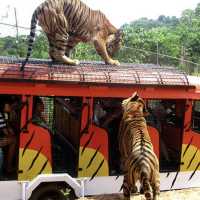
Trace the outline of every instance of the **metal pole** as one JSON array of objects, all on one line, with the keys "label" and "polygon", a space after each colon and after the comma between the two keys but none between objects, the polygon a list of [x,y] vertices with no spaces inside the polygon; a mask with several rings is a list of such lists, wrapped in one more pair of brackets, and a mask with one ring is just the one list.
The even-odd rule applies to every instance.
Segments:
[{"label": "metal pole", "polygon": [[[17,53],[18,51],[18,47],[19,37],[18,24],[17,15],[16,8],[14,8],[15,18],[15,20],[16,24],[15,22],[16,26],[16,41]],[[17,56],[18,56],[18,55],[17,54]]]},{"label": "metal pole", "polygon": [[14,8],[15,17],[16,27],[16,32],[17,42],[19,38],[18,25],[17,15],[16,8]]},{"label": "metal pole", "polygon": [[159,51],[158,40],[157,43],[157,65],[159,65]]}]

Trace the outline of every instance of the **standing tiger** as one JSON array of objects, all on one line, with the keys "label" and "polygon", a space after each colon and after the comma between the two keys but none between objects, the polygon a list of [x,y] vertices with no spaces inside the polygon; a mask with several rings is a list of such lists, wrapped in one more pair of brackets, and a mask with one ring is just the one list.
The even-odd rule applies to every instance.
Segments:
[{"label": "standing tiger", "polygon": [[28,46],[28,50],[26,59],[22,65],[20,70],[23,70],[25,65],[30,57],[35,36],[37,21],[47,36],[49,44],[49,55],[52,60],[58,61],[66,64],[75,65],[79,64],[79,60],[73,60],[69,58],[70,52],[79,42],[92,42],[94,45],[97,52],[104,60],[106,64],[118,65],[120,64],[118,60],[114,60],[110,57],[121,47],[122,31],[114,27],[109,21],[103,13],[97,10],[92,10],[85,4],[79,0],[47,0],[37,7],[32,16],[30,36]]},{"label": "standing tiger", "polygon": [[137,192],[137,188],[135,182],[139,180],[143,189],[146,200],[159,200],[160,187],[159,164],[158,160],[154,152],[150,137],[148,132],[147,127],[146,121],[144,117],[146,113],[146,109],[144,101],[135,92],[131,97],[127,99],[122,102],[123,116],[120,124],[119,137],[119,148],[121,156],[122,167],[125,174],[124,177],[124,181],[122,186],[125,199],[130,200],[130,196],[131,192]]}]

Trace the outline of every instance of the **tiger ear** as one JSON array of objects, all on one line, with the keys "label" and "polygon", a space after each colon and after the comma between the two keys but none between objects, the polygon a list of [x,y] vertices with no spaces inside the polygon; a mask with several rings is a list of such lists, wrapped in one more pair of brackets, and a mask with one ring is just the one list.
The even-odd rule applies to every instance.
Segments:
[{"label": "tiger ear", "polygon": [[139,97],[137,93],[138,92],[134,92],[131,97],[131,100],[129,101],[137,101]]}]

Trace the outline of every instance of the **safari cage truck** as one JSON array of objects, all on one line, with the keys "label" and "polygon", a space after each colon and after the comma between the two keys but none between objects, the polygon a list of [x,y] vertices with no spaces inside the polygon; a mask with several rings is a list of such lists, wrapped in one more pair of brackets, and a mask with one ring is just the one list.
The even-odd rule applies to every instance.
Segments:
[{"label": "safari cage truck", "polygon": [[23,72],[20,71],[21,59],[4,57],[0,57],[0,105],[10,102],[12,110],[7,115],[7,122],[14,132],[17,143],[12,162],[14,169],[12,173],[6,173],[6,165],[8,157],[8,146],[2,147],[2,171],[0,183],[0,200],[33,200],[46,199],[61,200],[68,198],[82,197],[92,195],[120,193],[123,180],[123,174],[120,168],[120,156],[118,148],[118,130],[121,117],[121,101],[136,91],[144,99],[149,111],[147,118],[148,128],[156,154],[160,162],[161,190],[177,189],[195,187],[200,187],[200,78],[188,75],[181,71],[172,67],[152,65],[134,64],[122,64],[118,66],[105,65],[100,62],[83,62],[77,66],[65,66],[61,64],[52,63],[48,60],[39,60],[33,59],[28,62]]}]

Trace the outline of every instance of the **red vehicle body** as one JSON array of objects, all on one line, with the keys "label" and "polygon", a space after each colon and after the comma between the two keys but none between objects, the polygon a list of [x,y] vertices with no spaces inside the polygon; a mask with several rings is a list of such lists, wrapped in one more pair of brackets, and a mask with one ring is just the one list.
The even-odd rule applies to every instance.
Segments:
[{"label": "red vehicle body", "polygon": [[[129,64],[123,64],[119,67],[109,66],[94,62],[88,63],[83,63],[79,66],[63,66],[59,64],[50,65],[48,61],[40,61],[34,60],[27,64],[24,72],[19,72],[20,62],[15,59],[8,61],[1,60],[0,69],[0,97],[6,97],[13,96],[17,98],[20,109],[18,113],[20,117],[15,123],[19,123],[20,128],[17,133],[18,139],[17,173],[16,176],[18,180],[30,180],[40,174],[55,173],[68,173],[74,177],[89,177],[92,179],[99,176],[111,176],[121,174],[120,167],[120,156],[117,150],[117,129],[119,125],[120,117],[120,104],[123,99],[130,96],[135,90],[145,100],[150,114],[147,118],[148,126],[155,152],[160,161],[160,169],[161,173],[179,172],[189,172],[188,176],[188,180],[196,179],[199,175],[200,145],[200,95],[199,78],[188,76],[183,72],[171,67],[164,67],[153,65]],[[167,121],[158,122],[159,118],[156,115],[155,109],[160,103],[170,107],[171,111],[171,115]],[[37,98],[41,99],[44,107],[42,111],[43,121],[34,120],[35,104]],[[116,108],[119,113],[118,121],[111,125],[104,125],[106,113],[109,116]],[[103,117],[96,120],[97,117],[95,108],[100,105],[106,106]],[[167,158],[161,147],[161,143],[165,143],[165,147],[169,158]],[[173,187],[175,183],[175,177],[169,180],[169,187]],[[169,109],[165,107],[166,112]]]}]

